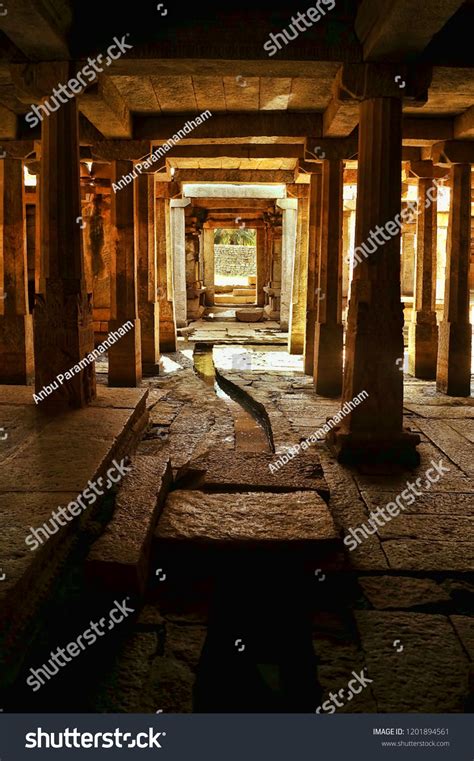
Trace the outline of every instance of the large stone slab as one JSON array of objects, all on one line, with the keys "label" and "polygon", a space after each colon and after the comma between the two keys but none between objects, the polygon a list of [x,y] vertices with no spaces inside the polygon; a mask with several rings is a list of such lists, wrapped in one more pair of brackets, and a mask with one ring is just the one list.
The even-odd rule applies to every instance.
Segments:
[{"label": "large stone slab", "polygon": [[360,611],[355,613],[358,628],[366,658],[368,674],[373,681],[370,686],[377,702],[378,711],[382,713],[446,713],[462,711],[467,697],[469,662],[447,618],[440,615],[371,611]]},{"label": "large stone slab", "polygon": [[310,490],[315,491],[327,500],[329,496],[329,492],[318,457],[314,455],[310,457],[301,455],[294,458],[275,472],[271,473],[269,466],[275,463],[277,455],[270,453],[256,453],[248,452],[244,454],[234,451],[221,451],[212,451],[207,456],[192,460],[187,467],[180,472],[177,479],[179,488],[183,488],[180,481],[188,488],[198,488],[203,491],[241,491],[245,490],[277,492],[302,491]]},{"label": "large stone slab", "polygon": [[25,491],[63,492],[70,491],[82,492],[89,479],[94,480],[106,470],[113,458],[131,450],[126,441],[138,437],[147,419],[146,402],[147,390],[136,390],[136,406],[116,408],[100,406],[71,410],[52,418],[46,416],[47,422],[45,426],[45,412],[39,407],[34,408],[38,426],[31,419],[30,407],[25,407],[25,414],[28,419],[28,426],[21,428],[22,433],[8,456],[8,467],[0,468],[0,492]]},{"label": "large stone slab", "polygon": [[364,576],[359,578],[359,583],[363,590],[365,595],[373,607],[381,610],[388,609],[407,609],[425,606],[437,606],[450,603],[450,597],[441,586],[431,579],[422,579],[399,576]]},{"label": "large stone slab", "polygon": [[388,559],[390,568],[398,570],[419,571],[474,571],[474,541],[460,543],[452,541],[416,540],[388,540],[383,542],[383,549]]},{"label": "large stone slab", "polygon": [[258,544],[306,542],[340,548],[341,543],[326,503],[316,492],[292,492],[291,495],[253,492],[219,494],[196,491],[177,490],[169,494],[155,534],[159,540],[195,541],[213,544]]},{"label": "large stone slab", "polygon": [[149,565],[152,539],[154,530],[172,479],[169,460],[145,455],[138,455],[132,461],[132,471],[125,477],[117,497],[115,512],[104,533],[93,546],[87,559],[86,570],[89,580],[111,591],[136,593],[140,594],[144,592],[149,572]]}]

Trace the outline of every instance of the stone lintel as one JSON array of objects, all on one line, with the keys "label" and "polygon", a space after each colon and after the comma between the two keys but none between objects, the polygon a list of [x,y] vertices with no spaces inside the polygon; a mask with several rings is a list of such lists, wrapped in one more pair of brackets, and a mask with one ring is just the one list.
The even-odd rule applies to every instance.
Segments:
[{"label": "stone lintel", "polygon": [[35,151],[35,141],[31,140],[9,140],[11,141],[4,140],[0,146],[0,157],[3,158],[23,159]]},{"label": "stone lintel", "polygon": [[92,157],[109,161],[126,159],[127,160],[138,160],[150,153],[150,140],[105,140],[94,143],[90,148]]},{"label": "stone lintel", "polygon": [[[358,143],[357,136],[346,138],[328,138],[308,137],[307,142],[307,150],[314,154],[315,158],[306,156],[306,161],[311,160],[316,160],[320,162],[325,159],[345,160],[355,158],[358,153]],[[299,163],[301,168],[301,160]]]},{"label": "stone lintel", "polygon": [[170,204],[171,208],[179,208],[179,207],[183,208],[189,206],[192,202],[190,198],[186,198],[182,199],[171,199]]},{"label": "stone lintel", "polygon": [[436,143],[432,148],[431,154],[433,163],[443,166],[448,166],[451,164],[463,164],[474,163],[474,141],[465,141],[447,140],[447,141]]},{"label": "stone lintel", "polygon": [[423,160],[421,161],[414,161],[410,162],[410,171],[409,176],[421,179],[444,179],[449,177],[449,172],[439,166],[433,164],[433,162],[429,160]]}]

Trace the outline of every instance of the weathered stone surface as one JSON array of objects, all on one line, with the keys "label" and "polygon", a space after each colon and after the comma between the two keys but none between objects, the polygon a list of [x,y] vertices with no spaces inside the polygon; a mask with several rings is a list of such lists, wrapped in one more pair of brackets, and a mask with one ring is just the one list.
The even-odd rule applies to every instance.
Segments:
[{"label": "weathered stone surface", "polygon": [[[401,712],[434,713],[462,711],[467,694],[468,660],[446,616],[415,613],[358,611],[355,615],[365,655],[369,676],[373,681],[371,688],[375,696],[379,713]],[[399,653],[393,643],[398,639],[404,650]]]},{"label": "weathered stone surface", "polygon": [[169,461],[141,455],[134,458],[132,462],[132,470],[125,478],[116,500],[116,506],[114,514],[104,533],[93,546],[88,557],[86,570],[90,580],[112,590],[143,593],[149,572],[149,560],[153,533],[158,517],[171,482],[171,471]]},{"label": "weathered stone surface", "polygon": [[429,403],[425,405],[415,404],[409,404],[405,403],[404,408],[423,418],[440,419],[458,419],[474,418],[474,407],[466,405],[455,406],[454,404],[433,404]]},{"label": "weathered stone surface", "polygon": [[166,624],[166,634],[165,655],[176,659],[183,662],[194,672],[197,668],[206,636],[207,630],[205,626],[187,625],[172,623],[168,620]]},{"label": "weathered stone surface", "polygon": [[470,660],[474,662],[474,618],[466,616],[452,615],[450,619]]},{"label": "weathered stone surface", "polygon": [[359,583],[372,606],[380,610],[389,609],[408,609],[427,605],[441,605],[450,602],[450,597],[437,583],[430,579],[423,579],[395,576],[363,576],[359,578]]},{"label": "weathered stone surface", "polygon": [[323,476],[319,458],[301,455],[294,458],[272,474],[268,466],[275,463],[278,458],[273,454],[247,452],[243,454],[233,451],[213,451],[208,456],[193,460],[189,464],[178,476],[178,486],[181,478],[192,488],[198,488],[204,491],[230,491],[250,489],[254,491],[294,491],[315,490],[324,498],[329,498],[329,491]]},{"label": "weathered stone surface", "polygon": [[150,675],[150,694],[156,707],[155,712],[159,710],[164,713],[192,713],[192,698],[195,676],[193,672],[185,662],[176,658],[162,656],[155,659],[152,665]]},{"label": "weathered stone surface", "polygon": [[[406,504],[403,512],[406,516],[411,514],[423,516],[424,515],[428,519],[433,516],[456,515],[463,516],[474,515],[474,494],[470,493],[429,492],[417,497],[414,503],[410,505]],[[390,492],[374,490],[368,491],[365,490],[361,493],[365,501],[369,510],[375,510],[379,506],[384,506],[393,501],[398,495],[397,491]]]},{"label": "weathered stone surface", "polygon": [[448,422],[439,420],[433,421],[418,420],[417,425],[421,431],[426,434],[435,445],[467,475],[471,477],[474,476],[474,465],[472,455],[472,448],[466,443],[466,438],[456,431],[453,428]]},{"label": "weathered stone surface", "polygon": [[462,554],[463,543],[474,537],[474,516],[448,515],[405,515],[401,514],[384,525],[377,528],[378,533],[382,540],[396,538],[410,538],[408,539],[455,541],[460,543],[459,549]]},{"label": "weathered stone surface", "polygon": [[263,315],[264,313],[262,308],[250,308],[246,309],[236,309],[236,319],[240,322],[248,323],[259,322],[263,320]]},{"label": "weathered stone surface", "polygon": [[285,542],[290,543],[300,541],[339,545],[339,540],[331,517],[325,502],[316,493],[292,492],[290,506],[287,494],[254,493],[250,492],[234,494],[210,494],[197,491],[178,490],[171,493],[168,497],[157,528],[157,538],[162,539],[185,540],[199,540],[212,543]]},{"label": "weathered stone surface", "polygon": [[449,541],[420,540],[404,541],[391,540],[383,542],[383,549],[388,559],[390,567],[398,570],[421,571],[474,571],[474,542],[465,542],[461,543]]},{"label": "weathered stone surface", "polygon": [[149,679],[151,666],[158,647],[158,638],[156,634],[149,632],[133,634],[127,641],[114,666],[103,680],[94,704],[97,712],[128,713],[155,712],[153,693],[146,689]]}]

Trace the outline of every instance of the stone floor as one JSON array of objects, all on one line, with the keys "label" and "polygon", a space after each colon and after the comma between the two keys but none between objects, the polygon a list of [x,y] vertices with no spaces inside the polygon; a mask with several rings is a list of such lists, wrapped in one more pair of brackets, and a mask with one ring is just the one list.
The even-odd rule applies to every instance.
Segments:
[{"label": "stone floor", "polygon": [[[321,441],[272,476],[267,464],[319,428],[339,407],[339,401],[315,396],[310,379],[302,373],[302,362],[251,324],[230,347],[223,329],[206,323],[179,341],[179,352],[163,357],[163,374],[144,379],[150,423],[137,448],[137,457],[146,460],[144,486],[171,461],[174,481],[154,533],[146,595],[136,599],[137,615],[107,646],[83,656],[80,672],[69,670],[66,695],[60,681],[39,692],[42,709],[145,712],[234,711],[238,712],[311,711],[348,684],[353,671],[365,673],[372,680],[366,689],[336,710],[354,712],[472,712],[474,673],[474,567],[472,523],[474,512],[473,451],[474,399],[448,399],[436,393],[433,385],[405,377],[405,425],[421,435],[421,463],[416,471],[381,475],[340,466]],[[443,459],[451,470],[430,489],[351,553],[343,545],[342,536],[368,519],[369,511],[392,500],[430,466],[430,461]],[[81,570],[76,568],[66,596],[74,601],[74,615],[48,639],[48,645],[69,640],[90,613],[92,595],[98,607],[97,589],[76,583]],[[121,536],[115,596],[121,592],[120,569],[137,538],[127,531],[126,494],[109,523],[111,536]],[[216,377],[193,369],[194,346],[212,345]],[[36,706],[33,697],[15,689],[5,707]],[[59,601],[49,620],[62,621],[63,607]],[[100,562],[100,539],[89,553]],[[37,651],[26,665],[42,662]]]}]

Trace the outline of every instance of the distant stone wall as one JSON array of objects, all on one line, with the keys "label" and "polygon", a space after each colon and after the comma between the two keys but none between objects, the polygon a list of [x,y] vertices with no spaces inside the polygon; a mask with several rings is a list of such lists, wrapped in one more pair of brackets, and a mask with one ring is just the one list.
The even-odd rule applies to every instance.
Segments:
[{"label": "distant stone wall", "polygon": [[256,276],[256,246],[227,245],[214,245],[215,269],[216,275],[227,277],[233,276],[237,277]]}]

